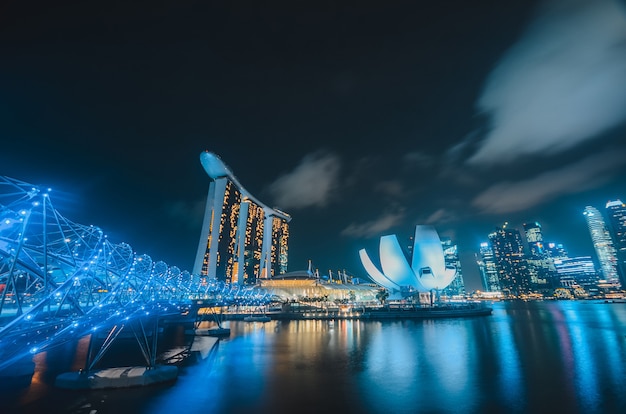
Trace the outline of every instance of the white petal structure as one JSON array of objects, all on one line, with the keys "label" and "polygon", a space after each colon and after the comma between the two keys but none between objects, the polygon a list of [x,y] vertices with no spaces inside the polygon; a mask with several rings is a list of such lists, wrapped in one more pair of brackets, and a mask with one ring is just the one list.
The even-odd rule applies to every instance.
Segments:
[{"label": "white petal structure", "polygon": [[417,225],[415,231],[414,244],[413,248],[412,267],[414,273],[421,284],[428,290],[445,288],[452,282],[456,274],[456,269],[446,267],[441,241],[436,231],[433,226]]},{"label": "white petal structure", "polygon": [[381,237],[379,246],[380,260],[382,271],[377,268],[363,248],[359,252],[363,266],[372,279],[378,284],[393,291],[397,291],[405,289],[426,292],[435,289],[442,289],[448,286],[453,280],[456,274],[456,268],[446,266],[441,241],[434,227],[426,225],[417,225],[415,231],[413,254],[410,265],[401,248],[396,235],[387,235]]},{"label": "white petal structure", "polygon": [[386,287],[392,290],[400,290],[400,286],[395,283],[386,277],[373,263],[364,248],[359,253],[361,260],[367,272],[374,281],[378,284]]}]

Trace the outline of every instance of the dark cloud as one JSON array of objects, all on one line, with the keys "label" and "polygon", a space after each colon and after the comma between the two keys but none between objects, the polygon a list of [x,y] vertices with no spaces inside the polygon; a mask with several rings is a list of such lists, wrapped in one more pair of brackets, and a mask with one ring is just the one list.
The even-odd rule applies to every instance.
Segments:
[{"label": "dark cloud", "polygon": [[458,217],[456,213],[444,208],[440,208],[431,214],[424,220],[424,224],[429,224],[433,225],[457,221]]},{"label": "dark cloud", "polygon": [[293,171],[283,175],[270,184],[269,189],[278,208],[289,210],[310,207],[323,207],[330,203],[337,190],[338,178],[341,168],[340,158],[335,154],[327,152],[317,152],[305,156],[300,163]]},{"label": "dark cloud", "polygon": [[376,183],[373,187],[375,191],[384,195],[390,196],[394,198],[400,198],[406,191],[402,182],[398,180],[387,180],[381,181]]},{"label": "dark cloud", "polygon": [[411,167],[424,168],[428,168],[434,165],[437,159],[431,155],[418,151],[413,151],[408,153],[404,154],[403,159],[407,166]]},{"label": "dark cloud", "polygon": [[499,214],[523,211],[540,204],[548,202],[562,195],[578,193],[592,189],[607,182],[617,171],[626,164],[626,151],[612,151],[594,155],[574,164],[568,165],[559,169],[543,173],[526,180],[517,182],[500,182],[490,187],[475,197],[471,204],[484,213],[492,213]]},{"label": "dark cloud", "polygon": [[340,235],[356,238],[369,238],[384,234],[387,231],[401,224],[405,218],[405,213],[403,209],[398,211],[393,211],[384,213],[376,219],[363,223],[352,223],[341,231]]},{"label": "dark cloud", "polygon": [[491,116],[491,129],[478,149],[469,159],[470,164],[480,165],[505,163],[521,155],[538,154],[556,154],[595,138],[626,119],[626,20],[626,14],[623,7],[615,0],[550,0],[541,7],[538,15],[518,42],[510,48],[490,74],[478,103],[479,109]]}]

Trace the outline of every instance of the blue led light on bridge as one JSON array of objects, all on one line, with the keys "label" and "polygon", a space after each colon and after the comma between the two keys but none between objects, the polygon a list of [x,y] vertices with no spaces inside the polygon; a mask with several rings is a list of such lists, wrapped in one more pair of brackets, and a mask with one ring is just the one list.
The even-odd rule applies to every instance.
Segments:
[{"label": "blue led light on bridge", "polygon": [[[236,303],[252,303],[263,298],[252,287],[240,288],[249,290],[235,300],[235,288],[226,283],[201,285],[200,277],[135,252],[129,244],[112,242],[98,226],[74,223],[61,215],[54,207],[52,197],[29,184],[10,178],[0,176],[0,264],[0,320],[4,321],[0,329],[0,369],[9,366],[26,354],[40,352],[57,345],[76,340],[94,331],[94,323],[98,323],[98,329],[112,329],[120,320],[132,321],[164,315],[180,303],[188,305],[200,298],[211,301],[215,307]],[[146,312],[137,312],[138,304]],[[22,332],[28,332],[27,340]]]}]

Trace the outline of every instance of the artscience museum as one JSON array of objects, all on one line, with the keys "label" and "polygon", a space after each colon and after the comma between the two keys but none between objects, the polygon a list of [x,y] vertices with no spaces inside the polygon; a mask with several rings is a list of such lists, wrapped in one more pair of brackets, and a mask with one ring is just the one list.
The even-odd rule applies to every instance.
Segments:
[{"label": "artscience museum", "polygon": [[446,288],[454,279],[456,275],[456,268],[446,265],[442,244],[439,236],[434,227],[426,225],[417,225],[415,229],[414,245],[410,254],[404,252],[395,234],[382,236],[379,243],[379,255],[380,269],[372,260],[364,248],[359,251],[361,261],[370,278],[379,285],[389,290],[391,294],[399,294],[403,296],[418,293],[425,293]]}]

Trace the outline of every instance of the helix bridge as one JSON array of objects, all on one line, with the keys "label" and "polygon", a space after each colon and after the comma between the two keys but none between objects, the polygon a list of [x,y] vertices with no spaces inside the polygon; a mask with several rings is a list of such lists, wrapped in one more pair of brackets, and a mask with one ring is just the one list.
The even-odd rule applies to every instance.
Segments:
[{"label": "helix bridge", "polygon": [[[137,254],[129,244],[113,242],[99,227],[74,223],[63,216],[54,208],[49,190],[7,177],[0,176],[0,371],[23,359],[35,354],[98,332],[106,338],[99,352],[91,358],[91,365],[95,364],[100,356],[125,327],[132,327],[137,337],[145,336],[154,320],[188,311],[194,303],[209,307],[240,305],[264,305],[271,301],[270,295],[253,286],[230,284],[200,276],[156,260],[145,254]],[[147,340],[142,347],[146,354],[151,353]]]}]

